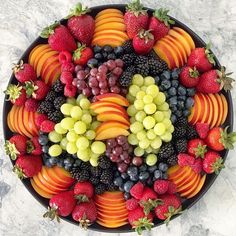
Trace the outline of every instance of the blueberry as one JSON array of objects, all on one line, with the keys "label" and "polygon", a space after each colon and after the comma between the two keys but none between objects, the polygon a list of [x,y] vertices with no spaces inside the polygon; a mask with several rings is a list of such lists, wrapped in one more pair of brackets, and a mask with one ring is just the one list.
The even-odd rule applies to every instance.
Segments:
[{"label": "blueberry", "polygon": [[127,173],[122,173],[121,175],[122,179],[126,180],[129,176]]},{"label": "blueberry", "polygon": [[195,90],[194,88],[187,88],[186,91],[187,91],[187,95],[190,96],[194,96],[196,91]]},{"label": "blueberry", "polygon": [[171,86],[175,88],[178,88],[179,82],[178,80],[172,80],[171,82]]},{"label": "blueberry", "polygon": [[57,166],[62,167],[64,167],[64,160],[63,159],[59,159],[57,162]]},{"label": "blueberry", "polygon": [[188,117],[190,114],[190,110],[184,110],[183,112],[183,116],[186,117]]},{"label": "blueberry", "polygon": [[70,155],[75,159],[80,161],[80,159],[78,159],[77,153]]},{"label": "blueberry", "polygon": [[52,166],[52,165],[49,160],[50,159],[46,160],[44,164],[48,167],[51,168]]},{"label": "blueberry", "polygon": [[175,96],[177,92],[176,88],[172,87],[168,89],[168,94],[171,96]]},{"label": "blueberry", "polygon": [[44,153],[48,153],[49,147],[48,145],[44,145],[43,147],[42,145],[42,152]]},{"label": "blueberry", "polygon": [[109,53],[113,51],[113,49],[110,45],[106,45],[103,47],[103,51]]},{"label": "blueberry", "polygon": [[131,197],[130,193],[126,192],[125,191],[124,196],[125,200],[127,200],[131,198]]},{"label": "blueberry", "polygon": [[172,113],[173,113],[178,110],[177,105],[170,105],[170,106]]},{"label": "blueberry", "polygon": [[173,105],[177,105],[178,101],[177,100],[177,96],[174,96],[168,99],[168,101],[170,106]]},{"label": "blueberry", "polygon": [[114,176],[117,177],[121,176],[120,175],[120,172],[119,171],[115,171],[115,172]]},{"label": "blueberry", "polygon": [[43,154],[42,156],[44,164],[50,157],[50,156],[46,154]]},{"label": "blueberry", "polygon": [[118,177],[114,179],[114,184],[119,187],[123,185],[123,179],[120,177]]},{"label": "blueberry", "polygon": [[41,146],[42,145],[46,145],[47,144],[49,140],[48,141],[48,136],[44,135],[40,135],[38,139],[38,140]]},{"label": "blueberry", "polygon": [[178,100],[183,101],[187,100],[186,99],[186,96],[178,96]]},{"label": "blueberry", "polygon": [[108,53],[107,59],[111,60],[115,60],[116,59],[116,55],[114,53],[110,53],[109,55]]},{"label": "blueberry", "polygon": [[130,180],[135,181],[133,182],[138,181],[139,177],[138,175],[131,175],[130,178]]},{"label": "blueberry", "polygon": [[136,166],[132,166],[128,168],[127,173],[130,177],[131,175],[134,176],[138,174],[138,170]]},{"label": "blueberry", "polygon": [[156,86],[157,85],[159,85],[160,79],[160,77],[159,76],[155,76],[154,78]]},{"label": "blueberry", "polygon": [[171,76],[173,79],[178,79],[180,73],[180,69],[175,68],[173,71],[172,69]]},{"label": "blueberry", "polygon": [[72,165],[74,163],[74,159],[70,157],[66,157],[68,158],[64,159],[64,163],[65,165],[70,164]]},{"label": "blueberry", "polygon": [[166,172],[168,168],[168,165],[164,163],[160,163],[158,167],[160,171],[161,170],[162,172]]},{"label": "blueberry", "polygon": [[164,79],[161,83],[162,89],[163,87],[165,91],[166,90],[170,88],[171,86],[171,82],[170,81],[165,79],[165,81]]},{"label": "blueberry", "polygon": [[154,174],[154,178],[157,179],[161,178],[162,176],[162,172],[159,170],[155,170]]},{"label": "blueberry", "polygon": [[171,116],[171,122],[174,123],[177,121],[177,117],[173,114]]},{"label": "blueberry", "polygon": [[162,174],[162,178],[164,179],[168,179],[168,177],[167,173],[163,173],[165,174]]},{"label": "blueberry", "polygon": [[123,185],[119,187],[119,190],[122,192],[124,192],[124,185],[122,184]]},{"label": "blueberry", "polygon": [[81,162],[81,160],[77,158],[77,161],[76,159],[73,166],[77,167],[80,166]]},{"label": "blueberry", "polygon": [[139,176],[139,180],[144,181],[146,181],[150,176],[149,172],[140,172]]},{"label": "blueberry", "polygon": [[124,51],[123,47],[119,46],[117,47],[115,47],[114,50],[115,55],[119,56],[123,55]]},{"label": "blueberry", "polygon": [[192,97],[188,97],[185,102],[185,106],[188,110],[189,109],[194,105],[194,99]]},{"label": "blueberry", "polygon": [[102,55],[104,59],[107,59],[108,53],[107,52],[103,52]]},{"label": "blueberry", "polygon": [[93,68],[97,66],[98,64],[98,60],[94,58],[93,58],[89,60],[88,59],[87,65],[88,67]]},{"label": "blueberry", "polygon": [[49,161],[51,165],[56,165],[57,163],[57,159],[59,159],[55,157],[51,157],[48,161]]},{"label": "blueberry", "polygon": [[133,187],[134,183],[133,182],[129,180],[130,181],[128,181],[124,184],[124,188],[125,192],[130,192],[130,189]]},{"label": "blueberry", "polygon": [[99,46],[95,46],[93,49],[93,50],[95,54],[101,52],[102,50],[103,49]]},{"label": "blueberry", "polygon": [[171,76],[170,71],[168,70],[166,71],[164,71],[161,75],[161,79],[164,80],[164,79],[169,80]]},{"label": "blueberry", "polygon": [[179,95],[186,95],[186,88],[181,85],[180,85],[177,90]]},{"label": "blueberry", "polygon": [[72,165],[68,164],[64,166],[64,169],[68,171],[70,170],[71,166]]},{"label": "blueberry", "polygon": [[185,106],[185,105],[184,101],[178,101],[177,105],[178,107],[178,109],[183,110],[183,109]]},{"label": "blueberry", "polygon": [[179,118],[182,116],[182,111],[181,110],[177,110],[175,113],[176,117]]},{"label": "blueberry", "polygon": [[157,168],[157,166],[155,165],[148,167],[148,171],[151,173],[153,173]]},{"label": "blueberry", "polygon": [[98,60],[99,61],[100,61],[104,58],[103,57],[101,53],[96,53],[94,56],[94,58]]},{"label": "blueberry", "polygon": [[142,171],[146,171],[147,170],[147,166],[148,165],[144,164],[140,166],[139,169],[140,173]]},{"label": "blueberry", "polygon": [[166,99],[170,98],[169,97],[169,95],[167,91],[162,92],[165,94]]}]

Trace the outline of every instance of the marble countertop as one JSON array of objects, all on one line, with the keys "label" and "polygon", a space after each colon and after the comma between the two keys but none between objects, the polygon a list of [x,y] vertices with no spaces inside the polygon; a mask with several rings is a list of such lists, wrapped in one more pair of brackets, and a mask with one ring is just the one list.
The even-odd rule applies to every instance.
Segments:
[{"label": "marble countertop", "polygon": [[[17,61],[28,46],[37,36],[43,27],[48,25],[57,19],[64,17],[77,0],[42,0],[38,1],[32,0],[2,0],[0,4],[0,48],[0,94],[1,108],[3,101],[3,92],[5,89],[9,78],[11,74],[12,63]],[[189,210],[184,212],[181,216],[171,222],[168,227],[163,226],[153,229],[150,233],[146,232],[142,235],[152,235],[167,236],[171,235],[180,236],[231,236],[236,235],[236,228],[235,224],[236,214],[236,151],[231,151],[227,159],[226,168],[222,171],[214,184],[201,200]],[[63,221],[59,224],[43,219],[42,216],[45,210],[29,193],[11,171],[12,167],[8,157],[4,153],[3,146],[4,142],[1,126],[0,131],[0,177],[0,235],[9,236],[68,236],[84,235],[95,236],[107,236],[115,234],[104,234],[91,231],[81,231],[80,228]],[[170,9],[170,14],[185,23],[206,41],[212,42],[212,49],[220,60],[223,65],[227,66],[228,70],[236,72],[236,0],[201,0],[197,1],[183,0],[146,0],[144,5],[153,8],[165,7]],[[111,3],[125,3],[128,1],[97,0],[93,1],[87,1],[88,6]],[[234,102],[234,106],[236,106],[236,84],[232,93]],[[236,118],[236,107],[233,114]],[[136,235],[132,233],[123,235]],[[236,124],[233,129],[236,130]]]}]

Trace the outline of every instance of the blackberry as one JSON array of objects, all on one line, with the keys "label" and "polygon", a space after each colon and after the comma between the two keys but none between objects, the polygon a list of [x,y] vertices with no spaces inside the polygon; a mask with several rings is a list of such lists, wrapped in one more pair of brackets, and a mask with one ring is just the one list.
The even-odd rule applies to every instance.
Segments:
[{"label": "blackberry", "polygon": [[186,138],[189,140],[194,138],[198,138],[199,136],[195,129],[192,125],[187,125],[186,134]]},{"label": "blackberry", "polygon": [[158,57],[156,53],[154,53],[156,52],[152,50],[147,56],[149,59],[152,58],[157,59]]},{"label": "blackberry", "polygon": [[117,186],[115,185],[113,181],[111,182],[107,185],[107,189],[108,191],[112,191],[117,190]]},{"label": "blackberry", "polygon": [[109,169],[111,166],[111,162],[109,158],[105,156],[103,156],[99,158],[99,167],[101,167],[103,169]]},{"label": "blackberry", "polygon": [[164,67],[163,69],[163,65],[161,61],[162,60],[154,59],[156,58],[152,58],[148,60],[149,70],[150,75],[155,76],[161,73],[166,69]]},{"label": "blackberry", "polygon": [[99,184],[100,180],[99,182],[99,178],[92,176],[92,178],[91,176],[89,180],[94,186],[95,184],[95,186]]},{"label": "blackberry", "polygon": [[80,182],[87,181],[89,178],[89,172],[86,170],[81,170],[74,175],[75,176],[72,175],[76,180]]},{"label": "blackberry", "polygon": [[57,81],[53,84],[52,89],[53,90],[58,93],[63,92],[64,88],[64,87],[60,80],[58,79],[59,80],[55,80]]},{"label": "blackberry", "polygon": [[188,123],[188,121],[186,117],[181,117],[179,118],[178,118],[175,124],[176,127],[179,126],[187,127]]},{"label": "blackberry", "polygon": [[119,77],[119,82],[121,86],[126,87],[127,87],[131,84],[132,80],[133,73],[132,75],[132,73],[128,71],[124,71],[120,78]]},{"label": "blackberry", "polygon": [[124,70],[127,72],[129,72],[133,74],[131,75],[135,74],[135,66],[132,65],[128,67]]},{"label": "blackberry", "polygon": [[168,158],[169,157],[175,153],[174,147],[173,147],[172,143],[164,143],[161,147],[158,153],[158,161],[166,161]]},{"label": "blackberry", "polygon": [[187,140],[185,139],[179,139],[175,141],[175,147],[177,154],[181,153],[185,153],[187,150]]},{"label": "blackberry", "polygon": [[82,162],[80,167],[82,171],[83,170],[89,171],[90,169],[90,163],[88,162]]},{"label": "blackberry", "polygon": [[110,184],[108,183],[112,182],[113,176],[113,174],[111,170],[103,170],[103,171],[100,177],[100,182],[106,184]]},{"label": "blackberry", "polygon": [[54,103],[54,107],[59,110],[62,104],[63,104],[67,101],[66,100],[64,97],[60,96],[58,97],[56,97],[53,102]]},{"label": "blackberry", "polygon": [[134,49],[132,44],[132,40],[129,40],[125,42],[122,46],[123,49],[125,53],[129,53],[127,54],[134,52]]},{"label": "blackberry", "polygon": [[106,190],[106,185],[101,183],[99,183],[99,184],[95,186],[95,194],[98,194],[99,195],[105,192]]},{"label": "blackberry", "polygon": [[134,62],[135,65],[143,64],[147,64],[148,62],[148,58],[145,56],[139,55],[141,56],[137,56],[136,60]]},{"label": "blackberry", "polygon": [[145,77],[149,75],[149,68],[148,64],[140,64],[136,66],[136,73],[140,74]]},{"label": "blackberry", "polygon": [[100,176],[102,172],[101,168],[97,167],[92,167],[91,165],[90,171],[91,175],[95,177],[99,177]]},{"label": "blackberry", "polygon": [[175,126],[175,127],[174,131],[172,135],[174,139],[177,139],[182,138],[186,136],[186,128],[182,126]]},{"label": "blackberry", "polygon": [[39,106],[37,110],[37,112],[46,114],[54,109],[53,104],[52,102],[48,101],[42,101]]},{"label": "blackberry", "polygon": [[167,160],[168,161],[166,161],[169,166],[173,166],[177,164],[178,162],[178,158],[176,154],[174,154],[170,156]]},{"label": "blackberry", "polygon": [[124,54],[121,59],[122,59],[126,67],[127,67],[133,64],[134,60],[135,60],[136,56],[133,52],[132,54]]},{"label": "blackberry", "polygon": [[48,112],[47,116],[48,114],[48,119],[56,123],[58,123],[63,119],[63,115],[60,110],[54,110],[56,111],[52,111]]},{"label": "blackberry", "polygon": [[161,60],[161,66],[164,72],[165,71],[169,69],[167,63],[163,60]]},{"label": "blackberry", "polygon": [[51,90],[51,92],[50,90],[46,96],[45,100],[48,101],[54,101],[57,96],[56,92]]}]

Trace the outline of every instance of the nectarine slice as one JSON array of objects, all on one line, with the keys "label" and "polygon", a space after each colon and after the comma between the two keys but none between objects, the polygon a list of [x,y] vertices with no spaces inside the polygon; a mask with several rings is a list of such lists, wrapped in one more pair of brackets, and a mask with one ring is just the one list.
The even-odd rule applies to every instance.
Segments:
[{"label": "nectarine slice", "polygon": [[189,174],[191,172],[191,168],[188,166],[183,166],[185,167],[180,167],[180,170],[178,172],[174,173],[171,175],[169,175],[169,179],[174,182],[180,178],[182,178],[180,177],[187,173]]},{"label": "nectarine slice", "polygon": [[101,106],[114,106],[118,108],[122,107],[122,106],[117,104],[113,102],[103,101],[99,101],[95,102],[90,105],[90,109],[94,110],[95,109]]},{"label": "nectarine slice", "polygon": [[198,179],[198,175],[200,174],[198,174],[193,171],[194,173],[194,174],[191,179],[189,179],[188,183],[186,180],[185,184],[177,188],[177,191],[180,192],[184,192],[192,188],[197,181]]},{"label": "nectarine slice", "polygon": [[104,112],[97,115],[97,120],[100,121],[118,121],[128,125],[130,125],[129,120],[129,118],[120,112],[112,111],[107,111],[109,112]]},{"label": "nectarine slice", "polygon": [[98,212],[98,217],[102,219],[113,220],[123,220],[127,219],[128,215],[128,211],[127,211],[122,214],[119,212],[113,212],[113,214],[109,213],[105,213],[105,214],[99,211]]},{"label": "nectarine slice", "polygon": [[192,170],[188,176],[186,176],[186,177],[182,182],[178,184],[176,183],[178,188],[179,188],[185,185],[189,182],[195,177],[196,173],[196,172]]},{"label": "nectarine slice", "polygon": [[96,37],[104,35],[104,36],[109,37],[111,35],[115,35],[120,37],[125,40],[128,40],[129,39],[127,34],[125,34],[127,33],[119,30],[113,29],[109,29],[111,30],[104,30],[94,33],[93,38],[97,38]]},{"label": "nectarine slice", "polygon": [[198,120],[198,122],[205,123],[208,117],[208,104],[206,100],[204,95],[200,93],[197,94],[197,95],[199,99],[201,102],[201,106],[200,108],[201,112],[200,116]]},{"label": "nectarine slice", "polygon": [[13,109],[12,114],[12,118],[11,116],[12,120],[12,123],[14,123],[14,126],[17,132],[23,135],[25,134],[21,131],[21,130],[18,123],[19,121],[19,113],[20,107],[18,106],[13,106],[12,109]]},{"label": "nectarine slice", "polygon": [[121,135],[128,136],[129,134],[129,133],[126,129],[114,127],[115,128],[108,128],[96,134],[96,136],[95,140],[104,140],[112,138],[114,138]]},{"label": "nectarine slice", "polygon": [[113,215],[119,216],[124,215],[128,213],[128,211],[125,207],[121,210],[112,209],[114,208],[111,206],[111,209],[107,210],[108,209],[97,208],[100,213],[104,215],[108,215],[106,216],[110,215],[115,216]]},{"label": "nectarine slice", "polygon": [[221,99],[223,104],[223,114],[221,122],[221,125],[224,124],[225,121],[227,117],[228,113],[228,104],[226,99],[224,95],[222,94],[220,94]]},{"label": "nectarine slice", "polygon": [[36,72],[37,76],[41,75],[37,72],[38,70],[38,68],[43,59],[41,58],[45,58],[44,55],[48,53],[53,52],[51,48],[46,48],[48,49],[45,49],[38,54],[35,60],[34,64],[34,68]]},{"label": "nectarine slice", "polygon": [[218,119],[218,114],[219,110],[218,103],[215,96],[213,95],[215,94],[210,94],[210,93],[206,95],[210,98],[211,103],[212,101],[213,111],[213,117],[212,121],[210,125],[210,129],[211,128],[215,127]]},{"label": "nectarine slice", "polygon": [[98,37],[93,39],[92,41],[92,45],[98,45],[102,47],[105,45],[111,45],[113,47],[121,46],[124,42],[125,40],[116,36],[117,35],[112,35],[106,36],[108,35],[104,35],[102,36],[98,36]]},{"label": "nectarine slice", "polygon": [[50,74],[51,69],[55,67],[56,66],[60,65],[57,55],[59,54],[54,55],[56,56],[51,57],[51,62],[50,62],[46,65],[45,63],[47,62],[45,62],[43,66],[44,70],[41,71],[41,77],[44,78],[46,77],[49,72]]},{"label": "nectarine slice", "polygon": [[190,46],[191,50],[195,49],[195,44],[192,38],[186,31],[181,28],[177,27],[173,27],[173,29],[185,37],[185,38],[188,42]]},{"label": "nectarine slice", "polygon": [[125,24],[124,23],[124,19],[119,17],[109,17],[111,18],[106,18],[98,21],[95,23],[95,27],[97,27],[104,24],[112,22],[117,22]]},{"label": "nectarine slice", "polygon": [[28,123],[28,119],[26,117],[24,113],[24,107],[20,107],[18,114],[18,124],[20,129],[21,129],[25,136],[29,137],[30,139],[32,136],[32,134],[28,131],[27,127]]},{"label": "nectarine slice", "polygon": [[195,116],[196,112],[195,106],[193,104],[193,106],[190,110],[190,115],[188,117],[188,122],[191,124],[193,124],[193,117]]},{"label": "nectarine slice", "polygon": [[207,95],[203,94],[202,94],[205,98],[208,105],[207,104],[208,110],[208,116],[205,122],[205,123],[210,124],[212,120],[213,116],[213,111],[214,113],[213,109],[212,104],[209,97]]},{"label": "nectarine slice", "polygon": [[103,196],[99,195],[97,197],[96,195],[96,200],[101,202],[105,201],[107,206],[108,205],[110,204],[111,205],[118,203],[120,203],[124,202],[124,198],[111,199],[102,197]]},{"label": "nectarine slice", "polygon": [[106,93],[108,94],[99,95],[95,97],[100,101],[103,101],[112,102],[122,106],[128,107],[129,105],[129,101],[124,97],[118,94],[110,93]]},{"label": "nectarine slice", "polygon": [[122,13],[118,12],[114,12],[112,13],[105,13],[101,15],[95,17],[95,23],[96,23],[104,19],[110,18],[113,17],[124,19],[124,17]]},{"label": "nectarine slice", "polygon": [[59,66],[54,72],[50,78],[49,81],[49,85],[53,85],[59,78],[61,74],[61,69]]},{"label": "nectarine slice", "polygon": [[123,199],[117,199],[117,201],[108,201],[108,200],[103,198],[99,198],[97,194],[97,196],[95,198],[96,203],[100,204],[100,205],[109,207],[110,206],[115,206],[120,207],[122,204],[125,205],[125,200]]},{"label": "nectarine slice", "polygon": [[126,207],[124,201],[123,203],[119,203],[119,206],[118,204],[114,205],[104,205],[104,203],[99,202],[95,202],[96,205],[99,210],[104,211],[122,211],[126,210]]},{"label": "nectarine slice", "polygon": [[110,222],[111,224],[114,223],[122,222],[126,221],[128,217],[121,219],[123,218],[119,219],[115,219],[117,220],[113,219],[115,220],[107,218],[103,218],[100,216],[98,216],[97,219],[104,222]]},{"label": "nectarine slice", "polygon": [[[36,49],[40,48],[43,44],[38,44],[40,45],[35,46],[31,51],[28,58],[28,62],[32,67],[33,65],[32,54],[35,54],[33,53],[37,50]],[[48,46],[49,48],[49,45]]]},{"label": "nectarine slice", "polygon": [[37,113],[33,112],[29,112],[25,110],[24,109],[24,113],[28,113],[29,120],[28,121],[28,128],[33,135],[34,136],[36,136],[38,134],[38,130],[35,124],[35,114]]},{"label": "nectarine slice", "polygon": [[46,73],[48,73],[47,69],[48,70],[49,69],[51,64],[55,62],[58,62],[59,63],[58,55],[60,54],[54,54],[56,55],[52,56],[45,60],[44,64],[43,64],[41,72],[41,75],[45,75],[45,72],[46,71],[47,71]]},{"label": "nectarine slice", "polygon": [[40,53],[41,52],[47,49],[51,49],[49,45],[50,44],[41,44],[37,46],[31,51],[31,52],[29,56],[29,64],[33,66],[35,69],[36,64],[35,66],[35,61],[38,56]]},{"label": "nectarine slice", "polygon": [[98,13],[95,18],[95,19],[102,15],[110,13],[112,14],[116,13],[120,14],[124,15],[123,14],[120,10],[113,8],[110,8],[103,10]]},{"label": "nectarine slice", "polygon": [[63,179],[67,180],[67,182],[72,182],[72,184],[75,180],[72,178],[70,173],[63,168],[56,166],[54,166],[53,169],[57,175]]},{"label": "nectarine slice", "polygon": [[14,131],[13,127],[11,123],[10,116],[11,111],[10,111],[7,116],[7,124],[9,128],[11,131],[11,132],[15,132]]},{"label": "nectarine slice", "polygon": [[51,78],[54,78],[56,71],[61,69],[61,65],[58,63],[56,63],[56,64],[52,66],[50,70],[46,75],[47,76],[41,78],[45,81],[46,84],[50,84]]},{"label": "nectarine slice", "polygon": [[127,117],[128,115],[126,111],[123,107],[118,108],[114,106],[102,106],[95,108],[93,111],[97,114],[104,113],[102,112],[114,111],[119,112],[123,114]]},{"label": "nectarine slice", "polygon": [[114,222],[116,223],[112,222],[114,223],[108,222],[104,222],[100,220],[95,221],[100,225],[105,227],[108,228],[117,228],[125,225],[129,223],[127,221],[123,222]]},{"label": "nectarine slice", "polygon": [[191,124],[194,124],[198,122],[200,117],[203,115],[204,111],[205,110],[202,110],[201,106],[201,102],[198,96],[196,95],[198,94],[195,94],[194,99],[194,105],[195,111],[192,119]]},{"label": "nectarine slice", "polygon": [[105,121],[96,128],[96,133],[98,133],[103,130],[108,128],[117,127],[125,129],[129,129],[129,126],[121,122],[115,121]]},{"label": "nectarine slice", "polygon": [[197,179],[193,185],[188,189],[184,191],[183,191],[180,193],[181,197],[186,197],[192,192],[196,189],[199,184],[201,177],[200,175],[197,175]]},{"label": "nectarine slice", "polygon": [[98,196],[109,199],[115,199],[120,198],[124,199],[124,195],[123,192],[119,191],[113,191],[109,192],[111,191],[107,191],[102,194]]},{"label": "nectarine slice", "polygon": [[218,104],[218,109],[219,107],[218,112],[218,118],[217,122],[215,126],[217,127],[220,126],[222,120],[224,115],[223,113],[224,113],[223,103],[221,98],[219,94],[217,93],[215,94],[214,95],[216,99]]},{"label": "nectarine slice", "polygon": [[30,181],[32,186],[37,193],[41,196],[45,198],[50,199],[53,195],[49,193],[48,193],[37,186],[33,179],[31,177]]},{"label": "nectarine slice", "polygon": [[101,30],[116,29],[121,31],[125,31],[126,29],[126,25],[124,23],[116,22],[110,22],[99,26],[95,28],[95,33],[101,31]]},{"label": "nectarine slice", "polygon": [[189,178],[187,177],[191,174],[192,170],[191,168],[187,168],[183,173],[182,175],[178,175],[176,176],[170,177],[170,181],[171,179],[177,186],[181,184],[183,183],[181,182],[185,182],[186,178]]},{"label": "nectarine slice", "polygon": [[14,119],[17,119],[16,114],[16,107],[17,106],[13,105],[9,113],[9,119],[12,126],[14,132],[18,132],[16,128]]},{"label": "nectarine slice", "polygon": [[197,194],[199,193],[199,192],[202,188],[204,184],[206,179],[206,175],[202,176],[198,184],[196,189],[193,189],[195,190],[188,195],[187,196],[188,199],[193,197]]}]

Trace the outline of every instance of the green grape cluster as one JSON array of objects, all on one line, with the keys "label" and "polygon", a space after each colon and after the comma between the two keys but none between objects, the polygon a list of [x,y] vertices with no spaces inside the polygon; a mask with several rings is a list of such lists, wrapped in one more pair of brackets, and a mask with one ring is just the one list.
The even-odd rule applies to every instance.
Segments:
[{"label": "green grape cluster", "polygon": [[[160,92],[158,87],[155,83],[154,77],[149,76],[144,78],[139,74],[135,74],[132,79],[132,83],[130,87],[127,95],[130,105],[127,110],[128,113],[131,118],[130,119],[131,124],[130,127],[131,133],[128,137],[128,140],[131,145],[135,145],[137,146],[134,150],[135,156],[141,156],[146,153],[150,153],[157,154],[159,149],[161,146],[163,141],[167,142],[171,141],[174,128],[170,119],[171,111],[167,102],[166,102],[166,97],[164,93]],[[155,157],[151,156],[152,161],[157,159]]]},{"label": "green grape cluster", "polygon": [[48,136],[50,141],[54,143],[49,149],[49,155],[56,157],[60,155],[63,150],[71,154],[77,154],[78,158],[85,162],[90,161],[91,166],[97,166],[99,156],[105,152],[106,146],[103,142],[99,141],[94,141],[96,135],[95,130],[101,123],[94,119],[94,115],[90,109],[90,102],[84,95],[80,95],[75,99],[68,99],[66,103],[61,106],[61,111],[65,117],[61,121],[55,125],[54,131],[50,132]]}]

